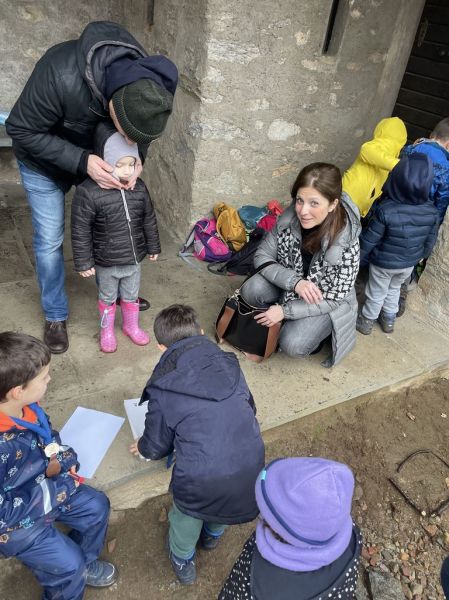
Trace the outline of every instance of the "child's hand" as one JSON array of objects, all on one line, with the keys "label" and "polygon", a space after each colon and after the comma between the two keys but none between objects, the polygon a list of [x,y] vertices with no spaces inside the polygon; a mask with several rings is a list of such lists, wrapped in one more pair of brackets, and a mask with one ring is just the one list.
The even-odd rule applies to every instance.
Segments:
[{"label": "child's hand", "polygon": [[155,255],[149,255],[149,260],[152,261],[156,261],[158,258],[158,254],[153,254]]},{"label": "child's hand", "polygon": [[95,268],[91,268],[91,269],[84,271],[79,272],[80,275],[84,278],[94,275],[95,275]]},{"label": "child's hand", "polygon": [[142,456],[141,455],[138,449],[138,441],[140,440],[136,439],[134,443],[130,445],[129,450],[134,456],[138,458]]}]

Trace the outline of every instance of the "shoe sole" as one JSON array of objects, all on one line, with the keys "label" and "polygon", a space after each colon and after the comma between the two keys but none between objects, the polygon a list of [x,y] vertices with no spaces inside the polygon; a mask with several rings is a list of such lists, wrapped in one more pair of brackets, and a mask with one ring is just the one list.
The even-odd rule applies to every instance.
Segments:
[{"label": "shoe sole", "polygon": [[86,580],[86,585],[93,588],[105,588],[109,587],[113,585],[118,581],[119,577],[119,572],[117,568],[118,567],[115,567],[114,578],[110,583],[99,585],[89,583],[88,584]]},{"label": "shoe sole", "polygon": [[361,331],[361,330],[356,328],[356,330],[360,333],[364,335],[370,335],[372,333],[372,329],[369,331]]},{"label": "shoe sole", "polygon": [[53,349],[48,346],[48,344],[46,344],[49,349],[52,355],[53,354],[62,354],[68,351],[69,346],[66,347],[66,348],[59,350]]}]

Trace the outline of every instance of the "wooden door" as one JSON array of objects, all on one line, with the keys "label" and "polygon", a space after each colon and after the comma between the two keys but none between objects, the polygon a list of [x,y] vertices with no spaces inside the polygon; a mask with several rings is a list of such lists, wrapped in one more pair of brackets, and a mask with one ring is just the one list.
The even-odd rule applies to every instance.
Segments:
[{"label": "wooden door", "polygon": [[406,69],[393,113],[404,121],[407,127],[409,142],[421,137],[427,137],[438,122],[445,117],[449,117],[449,0],[427,0],[425,5],[412,50]]}]

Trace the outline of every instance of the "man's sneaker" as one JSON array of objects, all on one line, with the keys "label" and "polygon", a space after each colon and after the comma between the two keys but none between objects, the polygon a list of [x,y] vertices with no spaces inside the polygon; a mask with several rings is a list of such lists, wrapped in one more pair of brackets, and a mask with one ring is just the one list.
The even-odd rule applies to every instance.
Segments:
[{"label": "man's sneaker", "polygon": [[374,324],[375,321],[371,319],[366,318],[361,314],[359,314],[357,318],[356,327],[357,331],[363,334],[363,335],[367,335],[371,334]]},{"label": "man's sneaker", "polygon": [[384,332],[388,334],[393,332],[394,330],[395,314],[391,315],[387,314],[382,311],[381,312],[379,316],[378,321],[383,331]]},{"label": "man's sneaker", "polygon": [[185,585],[189,585],[193,584],[196,580],[196,574],[195,557],[186,560],[178,557],[170,550],[169,553],[169,557],[173,568],[177,578],[181,584]]},{"label": "man's sneaker", "polygon": [[87,566],[87,576],[86,583],[88,586],[102,588],[110,586],[116,582],[118,578],[118,570],[112,563],[102,560],[97,559]]},{"label": "man's sneaker", "polygon": [[207,532],[207,530],[203,527],[199,540],[200,546],[203,550],[210,551],[214,550],[218,545],[223,533],[219,535],[213,535]]},{"label": "man's sneaker", "polygon": [[44,342],[53,354],[58,354],[66,352],[69,346],[66,321],[50,321],[46,320],[44,326]]}]

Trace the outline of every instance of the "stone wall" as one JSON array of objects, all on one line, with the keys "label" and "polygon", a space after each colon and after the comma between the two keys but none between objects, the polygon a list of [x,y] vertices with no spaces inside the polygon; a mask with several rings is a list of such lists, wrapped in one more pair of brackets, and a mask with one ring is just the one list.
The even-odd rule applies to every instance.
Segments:
[{"label": "stone wall", "polygon": [[180,66],[181,82],[176,101],[176,112],[163,139],[157,142],[150,165],[149,180],[164,222],[180,236],[184,235],[190,223],[209,211],[215,202],[222,200],[235,204],[263,203],[272,198],[287,200],[289,187],[301,166],[316,160],[332,161],[344,169],[352,162],[362,141],[370,137],[378,120],[391,114],[422,10],[423,1],[349,0],[346,12],[336,24],[335,41],[326,55],[322,51],[331,5],[331,0],[316,0],[308,2],[261,0],[199,0],[187,3],[179,0],[157,1],[152,39],[155,48],[168,54]]},{"label": "stone wall", "polygon": [[409,294],[408,304],[420,317],[430,321],[438,330],[445,334],[449,334],[449,211],[440,229],[437,243],[428,261],[425,269],[419,280],[418,288]]},{"label": "stone wall", "polygon": [[[314,0],[309,2],[262,0],[104,0],[100,3],[83,0],[71,3],[60,0],[0,1],[0,46],[2,57],[0,108],[10,109],[37,60],[51,44],[77,37],[89,20],[108,19],[123,23],[152,52],[163,52],[177,63],[180,73],[180,83],[175,100],[175,109],[164,136],[152,146],[144,175],[158,209],[161,223],[180,237],[184,236],[190,224],[221,200],[234,204],[263,203],[272,198],[287,200],[289,187],[297,172],[303,165],[316,160],[332,161],[344,168],[352,162],[362,141],[369,138],[377,121],[391,113],[412,43],[424,0],[350,0],[340,3],[344,11],[338,16],[329,52],[323,54],[323,43],[329,20],[331,0]],[[154,10],[153,25],[149,26],[148,13]]]}]

